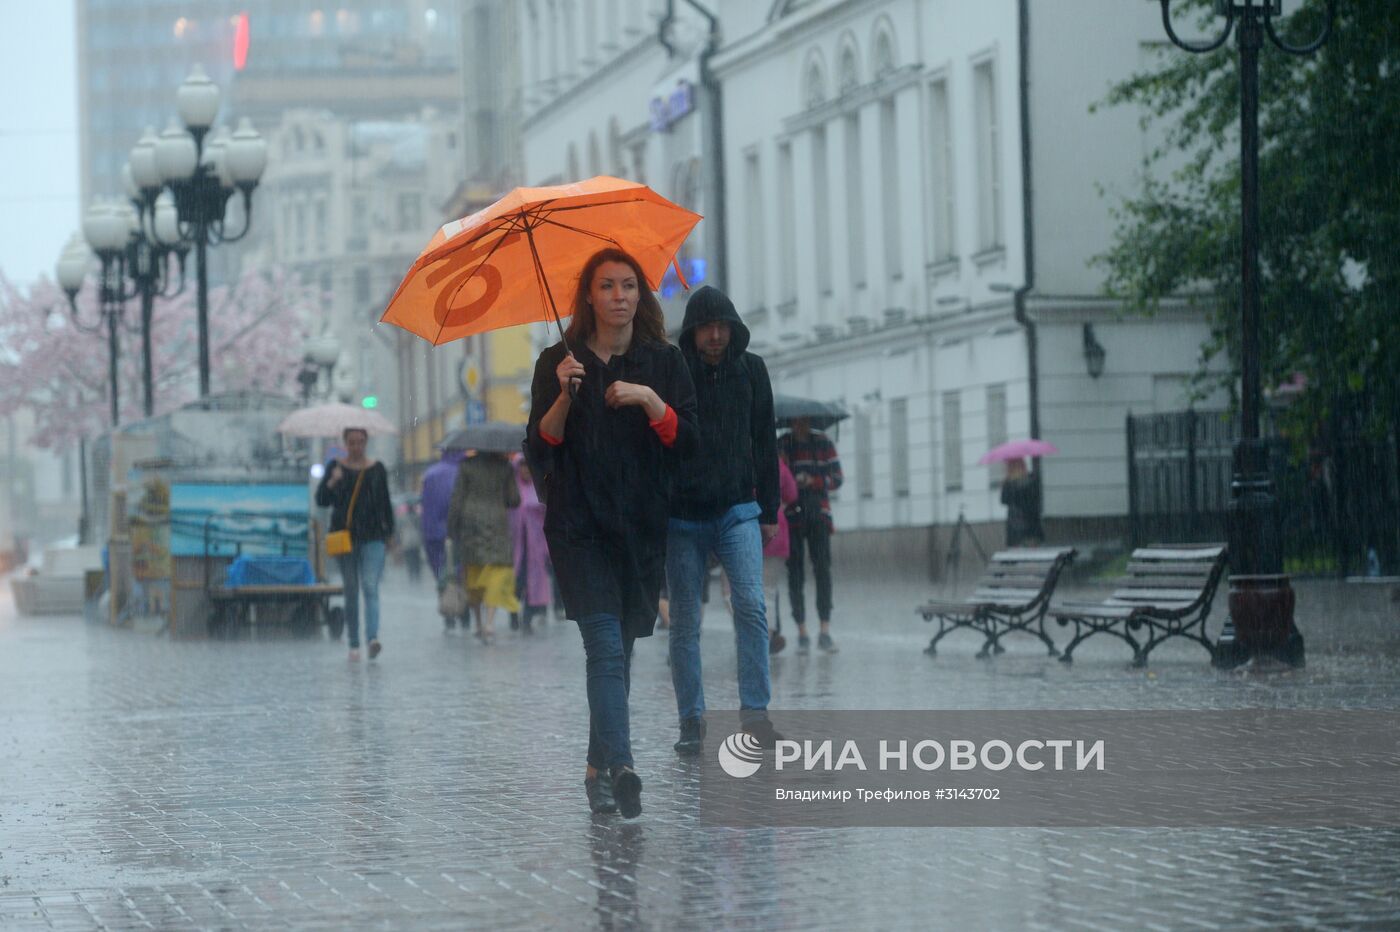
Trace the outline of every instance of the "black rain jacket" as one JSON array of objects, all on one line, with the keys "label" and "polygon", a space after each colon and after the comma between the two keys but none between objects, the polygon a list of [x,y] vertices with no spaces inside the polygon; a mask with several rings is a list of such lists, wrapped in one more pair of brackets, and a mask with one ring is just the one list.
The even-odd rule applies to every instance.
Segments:
[{"label": "black rain jacket", "polygon": [[[688,301],[679,342],[695,386],[701,443],[698,454],[681,465],[671,515],[682,520],[702,521],[718,518],[734,505],[756,501],[760,508],[760,524],[776,524],[779,506],[779,478],[772,388],[762,357],[746,351],[751,337],[730,299],[714,287],[702,286]],[[695,343],[695,329],[719,319],[730,323],[731,337],[724,359],[716,366],[701,357]]]}]

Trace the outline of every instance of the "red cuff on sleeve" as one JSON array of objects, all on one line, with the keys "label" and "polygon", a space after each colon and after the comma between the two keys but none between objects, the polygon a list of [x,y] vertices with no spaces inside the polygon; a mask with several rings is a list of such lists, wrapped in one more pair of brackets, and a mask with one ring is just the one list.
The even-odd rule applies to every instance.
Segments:
[{"label": "red cuff on sleeve", "polygon": [[562,445],[563,441],[562,439],[553,437],[542,429],[541,428],[538,432],[541,439],[551,446],[557,446]]},{"label": "red cuff on sleeve", "polygon": [[648,423],[656,433],[664,446],[671,447],[676,440],[678,425],[678,418],[673,408],[667,404],[664,415],[659,419]]}]

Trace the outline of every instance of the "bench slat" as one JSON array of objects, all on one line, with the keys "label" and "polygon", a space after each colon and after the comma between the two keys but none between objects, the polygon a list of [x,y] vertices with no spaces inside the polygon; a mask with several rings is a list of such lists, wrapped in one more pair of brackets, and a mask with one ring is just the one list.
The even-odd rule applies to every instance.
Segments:
[{"label": "bench slat", "polygon": [[1132,560],[1144,561],[1148,560],[1159,561],[1181,560],[1186,561],[1200,561],[1204,559],[1214,559],[1224,552],[1225,546],[1221,544],[1188,549],[1148,548],[1140,548],[1134,551],[1131,556]]},{"label": "bench slat", "polygon": [[1040,589],[1048,578],[1048,574],[1038,576],[1030,575],[985,576],[978,582],[978,586],[992,588]]},{"label": "bench slat", "polygon": [[1111,598],[1137,602],[1152,602],[1165,601],[1189,603],[1195,601],[1202,596],[1202,590],[1198,588],[1162,588],[1158,589],[1119,589],[1114,592]]},{"label": "bench slat", "polygon": [[1041,593],[1041,589],[998,589],[978,588],[970,597],[973,602],[994,602],[998,604],[1015,604],[1032,602]]},{"label": "bench slat", "polygon": [[991,563],[1054,561],[1069,554],[1072,548],[1025,548],[1000,551],[992,556]]},{"label": "bench slat", "polygon": [[1181,562],[1175,561],[1153,562],[1141,562],[1133,561],[1128,564],[1126,571],[1129,576],[1140,575],[1195,575],[1203,578],[1209,575],[1215,568],[1215,562]]},{"label": "bench slat", "polygon": [[1143,577],[1132,577],[1118,582],[1119,588],[1138,589],[1187,589],[1200,592],[1207,584],[1209,577],[1187,576],[1147,576]]}]

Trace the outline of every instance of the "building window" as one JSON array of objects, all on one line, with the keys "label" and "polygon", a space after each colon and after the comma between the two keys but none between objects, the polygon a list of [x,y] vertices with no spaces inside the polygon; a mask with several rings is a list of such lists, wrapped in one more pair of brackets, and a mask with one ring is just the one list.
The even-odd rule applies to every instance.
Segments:
[{"label": "building window", "polygon": [[910,496],[910,472],[908,434],[908,406],[907,399],[902,398],[890,400],[890,439],[892,483],[893,493],[896,498],[906,497]]},{"label": "building window", "polygon": [[746,224],[748,240],[749,283],[753,304],[760,307],[766,305],[766,266],[765,233],[763,213],[763,198],[759,154],[754,151],[745,154],[745,170]]},{"label": "building window", "polygon": [[977,133],[979,247],[983,251],[1003,246],[1001,161],[994,62],[989,60],[977,64],[974,70],[974,84]]},{"label": "building window", "polygon": [[845,179],[850,270],[851,283],[856,287],[863,287],[866,283],[866,262],[864,224],[865,201],[863,195],[864,173],[862,159],[862,142],[860,136],[860,118],[858,111],[850,114],[844,119],[846,175]]},{"label": "building window", "polygon": [[832,291],[830,217],[830,181],[828,168],[827,135],[824,125],[812,131],[812,169],[813,189],[812,193],[816,271],[818,288],[821,294],[828,294]]},{"label": "building window", "polygon": [[902,244],[900,214],[900,197],[899,158],[896,104],[893,97],[888,97],[880,102],[881,167],[882,177],[884,229],[884,247],[886,272],[889,279],[899,279],[902,274]]},{"label": "building window", "polygon": [[296,240],[297,255],[304,256],[308,250],[308,238],[306,208],[304,203],[298,203],[295,208]]},{"label": "building window", "polygon": [[874,497],[874,456],[871,423],[869,413],[861,411],[855,415],[856,450],[857,460],[857,496],[862,499],[869,499]]},{"label": "building window", "polygon": [[779,187],[778,217],[780,232],[779,242],[781,262],[781,300],[785,303],[796,300],[797,290],[797,265],[795,219],[795,187],[793,175],[793,157],[791,145],[785,142],[779,146],[779,162],[777,179]]},{"label": "building window", "polygon": [[358,309],[369,304],[371,292],[371,273],[369,268],[365,267],[355,268],[354,279],[354,297],[355,305]]},{"label": "building window", "polygon": [[[1007,389],[1004,383],[986,386],[986,425],[988,450],[1007,441]],[[1005,463],[994,463],[989,466],[989,482],[992,487],[998,487],[1005,477]]]},{"label": "building window", "polygon": [[415,192],[399,193],[398,200],[398,231],[416,231],[421,230],[423,222],[422,203],[422,195]]},{"label": "building window", "polygon": [[317,200],[315,204],[315,225],[317,248],[318,252],[323,254],[328,251],[329,246],[328,239],[328,219],[326,202],[323,198]]},{"label": "building window", "polygon": [[930,116],[931,136],[930,147],[933,205],[934,261],[950,259],[955,255],[955,191],[953,167],[953,152],[947,81],[939,80],[930,87],[931,112]]},{"label": "building window", "polygon": [[961,491],[963,487],[963,474],[961,420],[961,400],[959,391],[943,392],[942,406],[943,410],[943,445],[944,489],[949,492]]}]

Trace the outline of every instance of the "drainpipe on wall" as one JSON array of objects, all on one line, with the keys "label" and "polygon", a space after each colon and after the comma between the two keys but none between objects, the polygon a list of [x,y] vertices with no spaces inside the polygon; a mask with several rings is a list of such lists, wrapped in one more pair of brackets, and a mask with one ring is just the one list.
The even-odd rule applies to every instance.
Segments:
[{"label": "drainpipe on wall", "polygon": [[727,291],[727,237],[722,96],[722,87],[711,66],[711,61],[720,49],[720,21],[715,14],[695,0],[684,1],[708,21],[709,29],[707,44],[699,59],[700,82],[707,101],[703,111],[707,122],[703,154],[704,160],[710,175],[710,197],[707,201],[707,229],[712,250],[708,282],[723,291]]},{"label": "drainpipe on wall", "polygon": [[[1029,84],[1029,0],[1018,0],[1019,42],[1019,107],[1022,169],[1024,284],[1014,292],[1014,316],[1017,323],[1024,328],[1026,337],[1030,433],[1031,439],[1040,439],[1040,420],[1038,354],[1038,337],[1035,323],[1027,316],[1026,297],[1033,289],[1035,280]],[[1042,482],[1038,457],[1034,473],[1038,483]]]},{"label": "drainpipe on wall", "polygon": [[669,39],[669,29],[675,18],[674,0],[667,0],[665,14],[658,24],[657,33],[658,41],[666,51],[669,58],[675,58],[676,51]]}]

